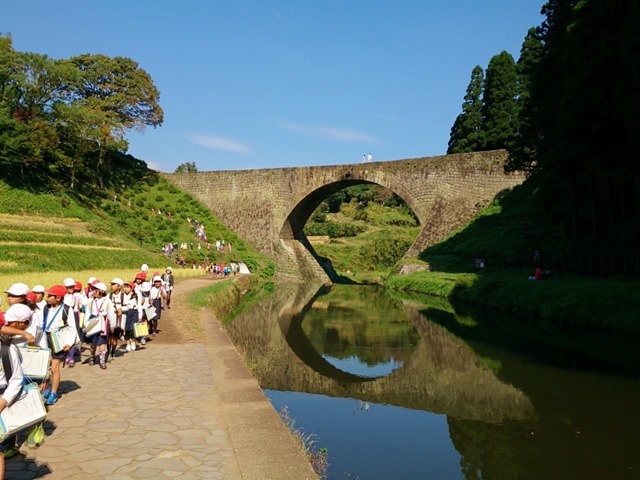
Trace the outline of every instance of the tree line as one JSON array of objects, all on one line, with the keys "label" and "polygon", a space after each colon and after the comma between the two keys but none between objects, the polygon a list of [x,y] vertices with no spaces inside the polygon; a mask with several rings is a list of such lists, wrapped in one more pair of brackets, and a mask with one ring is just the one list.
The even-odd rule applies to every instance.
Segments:
[{"label": "tree line", "polygon": [[640,124],[640,38],[637,33],[640,22],[640,4],[632,0],[549,0],[541,9],[545,19],[540,26],[532,28],[526,33],[517,63],[506,51],[494,56],[485,71],[479,65],[473,69],[460,114],[452,126],[447,153],[456,153],[504,148],[510,152],[506,171],[527,171],[537,187],[535,201],[546,214],[546,221],[557,223],[567,237],[583,245],[613,244],[637,248],[640,243],[640,164],[634,138]]},{"label": "tree line", "polygon": [[57,183],[71,189],[87,189],[114,183],[117,172],[136,170],[140,173],[146,170],[146,164],[125,154],[128,148],[126,133],[131,130],[142,131],[148,126],[158,127],[163,121],[163,111],[159,104],[160,95],[149,74],[130,58],[108,56],[100,54],[84,54],[65,59],[52,59],[45,55],[14,50],[11,35],[0,35],[0,178],[16,185],[38,187],[46,184]]}]

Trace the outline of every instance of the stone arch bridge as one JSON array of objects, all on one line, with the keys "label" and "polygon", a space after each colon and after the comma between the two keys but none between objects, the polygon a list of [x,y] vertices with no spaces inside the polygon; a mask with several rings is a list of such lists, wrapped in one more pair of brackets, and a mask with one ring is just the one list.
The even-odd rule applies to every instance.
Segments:
[{"label": "stone arch bridge", "polygon": [[427,247],[436,243],[467,222],[480,210],[488,205],[498,193],[521,183],[525,179],[522,174],[504,174],[503,167],[508,155],[505,150],[493,151],[369,163],[326,166],[166,174],[167,179],[196,198],[210,209],[219,220],[260,251],[270,255],[276,260],[281,274],[297,278],[317,278],[325,280],[333,272],[325,265],[325,271],[320,267],[317,256],[303,233],[303,227],[317,206],[330,195],[347,187],[359,184],[376,184],[388,188],[402,198],[418,217],[422,230],[406,255],[415,256]]}]

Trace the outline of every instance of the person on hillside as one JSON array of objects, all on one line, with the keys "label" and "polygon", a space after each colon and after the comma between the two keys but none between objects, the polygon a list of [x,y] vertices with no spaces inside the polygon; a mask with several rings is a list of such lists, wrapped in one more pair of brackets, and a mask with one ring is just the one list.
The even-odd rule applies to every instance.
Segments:
[{"label": "person on hillside", "polygon": [[119,278],[114,278],[111,282],[111,291],[109,294],[109,298],[114,306],[116,318],[115,325],[110,332],[107,349],[107,356],[110,361],[114,359],[119,340],[124,341],[124,321],[125,319],[123,314],[124,294],[123,288],[124,284],[123,280]]},{"label": "person on hillside", "polygon": [[170,309],[171,297],[174,286],[174,277],[172,271],[172,267],[167,267],[165,272],[162,277],[162,278],[166,293],[166,300],[165,304],[167,309]]},{"label": "person on hillside", "polygon": [[[66,288],[62,285],[54,285],[45,292],[47,296],[47,304],[44,309],[43,314],[43,331],[45,332],[49,346],[53,346],[52,333],[56,330],[66,325],[75,325],[75,321],[73,309],[63,303],[64,298],[66,294]],[[47,405],[54,405],[59,399],[58,390],[61,381],[60,368],[61,362],[65,361],[66,353],[70,347],[66,347],[59,352],[51,352],[51,385],[42,393]]]},{"label": "person on hillside", "polygon": [[139,316],[140,301],[135,291],[134,282],[128,282],[123,284],[123,292],[122,311],[125,318],[125,341],[127,342],[126,351],[135,351],[137,347],[134,332],[134,326],[140,317]]},{"label": "person on hillside", "polygon": [[91,336],[91,346],[89,363],[90,367],[96,364],[96,353],[98,353],[98,362],[101,369],[106,369],[108,335],[110,331],[115,325],[115,310],[113,304],[107,295],[107,288],[104,283],[100,282],[93,285],[94,291],[93,295],[87,307],[87,312],[90,319],[96,317],[102,317],[104,321],[104,328],[98,333]]}]

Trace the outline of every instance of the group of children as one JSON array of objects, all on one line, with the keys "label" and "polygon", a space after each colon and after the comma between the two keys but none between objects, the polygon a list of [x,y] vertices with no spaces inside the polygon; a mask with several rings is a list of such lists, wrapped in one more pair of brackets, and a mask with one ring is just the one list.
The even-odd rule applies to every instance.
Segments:
[{"label": "group of children", "polygon": [[[155,336],[158,332],[158,322],[164,309],[169,308],[174,282],[171,266],[161,276],[157,271],[148,282],[148,265],[142,265],[141,270],[130,283],[118,278],[111,279],[110,287],[94,277],[90,278],[86,287],[70,278],[65,278],[62,283],[46,288],[39,284],[30,289],[25,283],[15,283],[6,290],[8,308],[5,313],[0,310],[0,350],[4,361],[0,366],[0,412],[15,401],[21,390],[24,376],[20,366],[21,358],[16,345],[25,344],[51,349],[50,377],[43,385],[42,394],[46,405],[54,405],[59,398],[60,374],[61,366],[75,367],[82,343],[88,344],[90,349],[89,365],[97,365],[106,370],[108,361],[114,358],[117,347],[122,342],[126,343],[126,351],[135,351],[139,344],[146,344],[147,336]],[[71,333],[62,349],[55,353],[54,345],[62,328]],[[9,443],[0,448],[0,479],[4,472],[4,452],[12,447]]]}]

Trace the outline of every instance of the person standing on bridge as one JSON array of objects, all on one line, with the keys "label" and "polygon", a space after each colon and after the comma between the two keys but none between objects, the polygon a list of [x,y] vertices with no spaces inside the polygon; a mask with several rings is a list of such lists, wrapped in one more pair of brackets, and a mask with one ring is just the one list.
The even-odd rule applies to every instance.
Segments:
[{"label": "person standing on bridge", "polygon": [[368,163],[372,162],[372,158],[373,158],[371,153],[370,152],[367,156],[367,163]]}]

